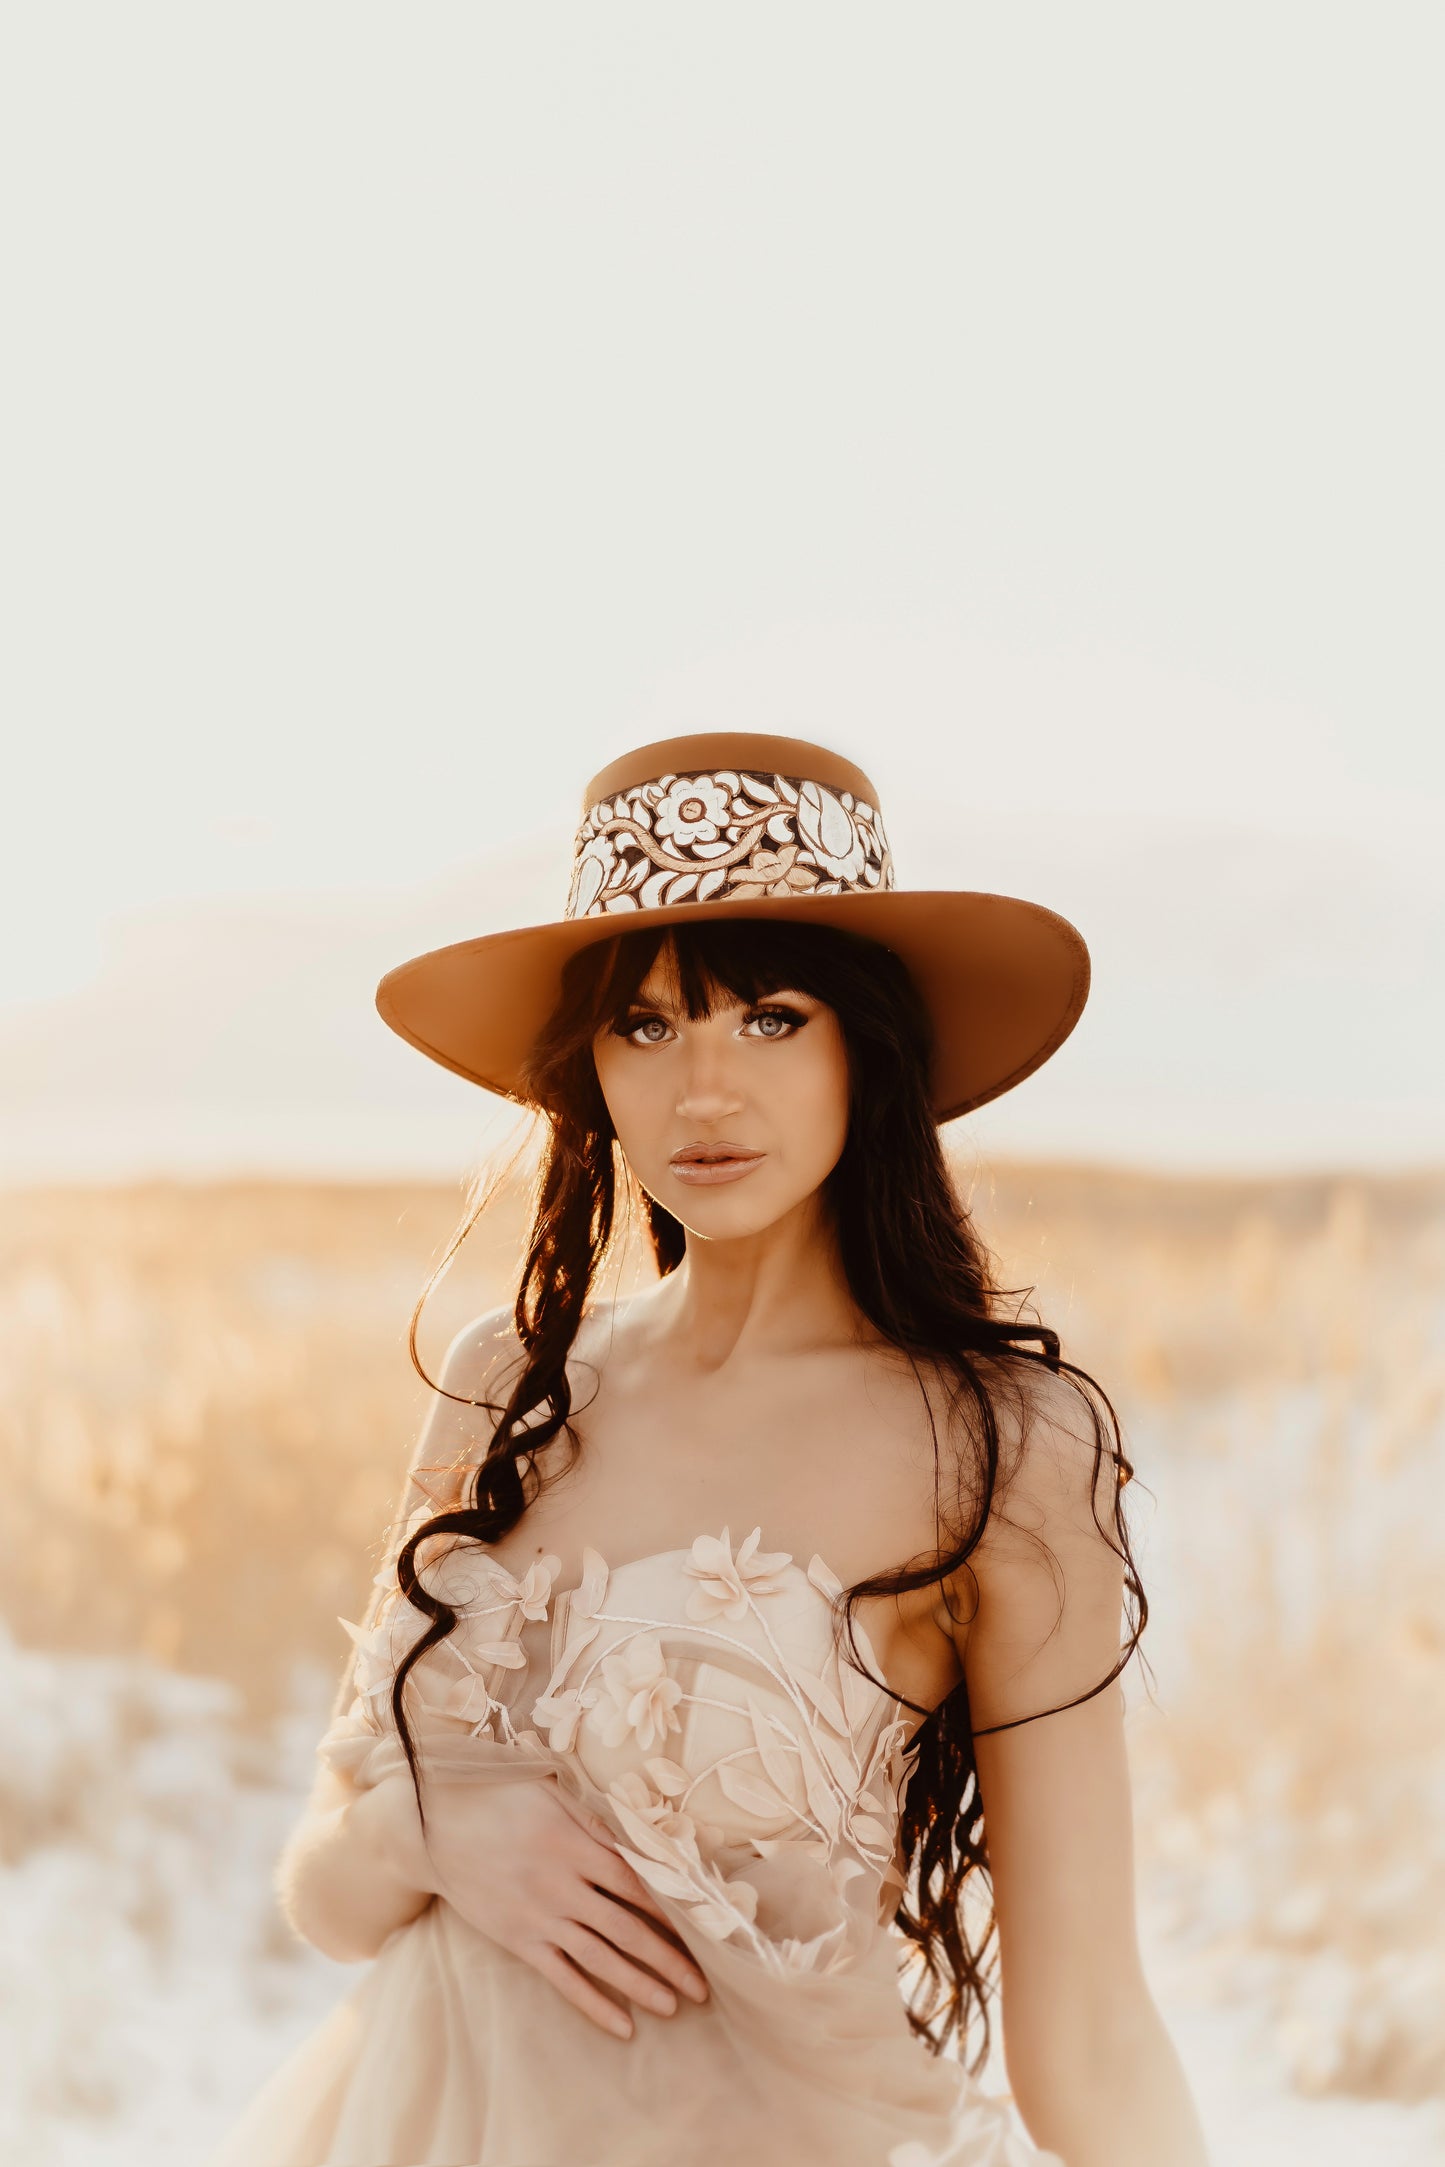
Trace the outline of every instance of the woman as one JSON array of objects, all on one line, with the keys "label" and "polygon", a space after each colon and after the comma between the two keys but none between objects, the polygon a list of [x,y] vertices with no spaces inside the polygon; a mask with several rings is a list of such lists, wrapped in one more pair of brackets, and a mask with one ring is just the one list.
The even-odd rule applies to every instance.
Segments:
[{"label": "woman", "polygon": [[[377,997],[385,1020],[436,1061],[541,1110],[545,1148],[518,1297],[453,1343],[328,1734],[310,1807],[283,1860],[282,1899],[297,1931],[341,1959],[376,1958],[354,1992],[267,2083],[211,2165],[244,2167],[784,2167],[1200,2167],[1205,2147],[1178,2060],[1144,1982],[1134,1924],[1128,1779],[1118,1678],[1148,1615],[1120,1504],[1129,1468],[1107,1400],[1042,1327],[1008,1319],[942,1155],[938,1124],[1018,1083],[1064,1040],[1085,1002],[1088,954],[1072,926],[1014,898],[896,891],[874,787],[849,761],[806,741],[729,733],[664,741],[623,756],[588,785],[565,919],[440,950],[389,973]],[[658,1284],[605,1304],[592,1285],[628,1204],[644,1211]],[[980,2090],[996,1922],[1012,2102]],[[968,2064],[939,2049],[981,2023]],[[1120,1650],[1125,1587],[1139,1618]],[[987,1880],[994,1916],[966,1915]]]}]

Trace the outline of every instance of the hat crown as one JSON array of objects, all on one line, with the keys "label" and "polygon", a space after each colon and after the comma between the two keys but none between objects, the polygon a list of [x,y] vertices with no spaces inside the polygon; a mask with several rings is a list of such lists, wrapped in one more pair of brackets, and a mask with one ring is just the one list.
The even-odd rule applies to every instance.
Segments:
[{"label": "hat crown", "polygon": [[895,885],[892,859],[871,783],[861,769],[827,749],[803,740],[752,733],[708,733],[653,742],[621,756],[588,783],[575,843],[567,919],[702,903],[887,890]]}]

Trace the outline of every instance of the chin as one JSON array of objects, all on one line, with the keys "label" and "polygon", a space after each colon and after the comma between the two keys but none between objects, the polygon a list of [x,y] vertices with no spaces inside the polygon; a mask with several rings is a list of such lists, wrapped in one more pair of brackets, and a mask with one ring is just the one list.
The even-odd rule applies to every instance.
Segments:
[{"label": "chin", "polygon": [[816,1192],[808,1191],[784,1198],[760,1196],[756,1191],[746,1198],[725,1186],[713,1191],[695,1191],[674,1201],[665,1201],[663,1206],[687,1230],[708,1238],[740,1238],[759,1234],[807,1203]]}]

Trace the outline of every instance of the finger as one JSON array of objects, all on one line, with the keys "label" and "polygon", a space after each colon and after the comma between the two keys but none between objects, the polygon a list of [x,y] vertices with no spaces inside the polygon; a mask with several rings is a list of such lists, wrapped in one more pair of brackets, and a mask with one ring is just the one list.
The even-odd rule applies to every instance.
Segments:
[{"label": "finger", "polygon": [[678,1994],[686,1994],[691,2001],[707,2001],[707,1981],[686,1949],[681,1949],[635,1913],[594,1889],[580,1902],[572,1915],[580,1926],[587,1926],[639,1964],[647,1964]]},{"label": "finger", "polygon": [[676,2012],[677,1996],[672,1990],[649,1972],[630,1962],[609,1939],[574,1919],[565,1922],[558,1934],[558,1946],[591,1976],[615,1988],[630,2000],[660,2016],[669,2016]]},{"label": "finger", "polygon": [[609,1853],[604,1850],[590,1852],[581,1869],[584,1879],[595,1887],[604,1889],[612,1896],[623,1899],[650,1915],[669,1931],[673,1931],[670,1920],[656,1897],[626,1860],[616,1851]]},{"label": "finger", "polygon": [[[661,1930],[661,1939],[641,1925],[642,1942],[629,1935],[625,1945],[664,1975],[677,1988],[699,2002],[707,1999],[707,1982],[661,1904],[616,1847],[617,1840],[605,1821],[566,1793],[558,1792],[582,1832],[592,1838],[579,1865],[587,1883],[648,1916]],[[632,1914],[613,1908],[609,1915],[590,1908],[573,1912],[622,1946],[624,1933],[612,1930],[624,1919],[631,1920]]]},{"label": "finger", "polygon": [[577,1870],[587,1883],[605,1888],[612,1894],[647,1912],[668,1933],[675,1931],[659,1902],[618,1849],[617,1839],[605,1822],[585,1809],[568,1801],[569,1809],[583,1836],[574,1855]]},{"label": "finger", "polygon": [[548,1943],[523,1953],[525,1960],[569,2002],[600,2028],[623,2040],[631,2039],[634,2026],[629,2012],[621,2008],[562,1950]]}]

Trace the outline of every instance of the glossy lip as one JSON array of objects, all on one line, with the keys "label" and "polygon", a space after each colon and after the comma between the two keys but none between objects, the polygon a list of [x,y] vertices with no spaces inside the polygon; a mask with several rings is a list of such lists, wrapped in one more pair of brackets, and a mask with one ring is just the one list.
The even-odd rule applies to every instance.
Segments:
[{"label": "glossy lip", "polygon": [[670,1162],[670,1170],[675,1177],[691,1186],[713,1185],[740,1179],[762,1162],[764,1153],[736,1155],[717,1160],[675,1159]]}]

